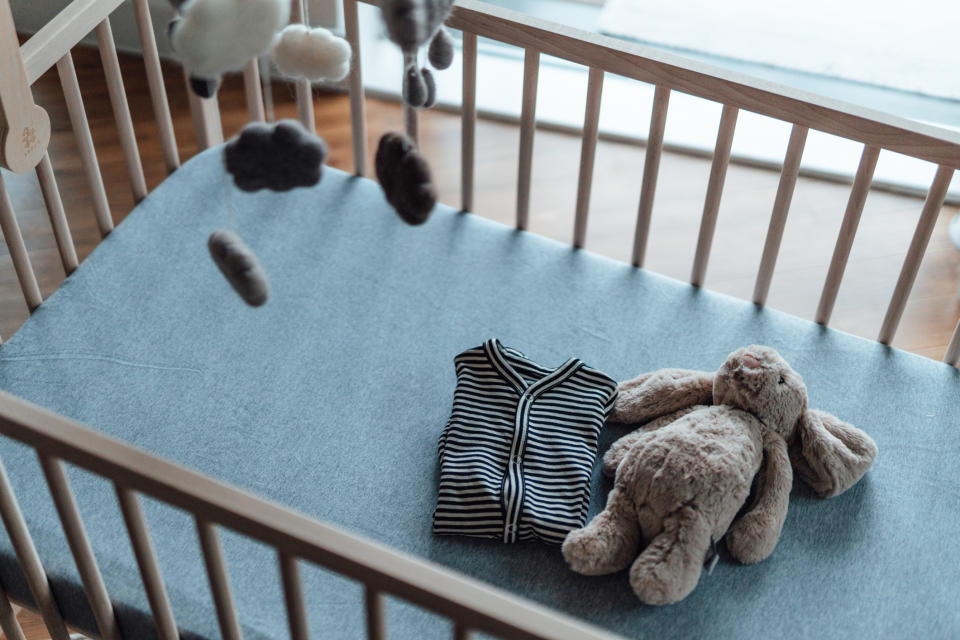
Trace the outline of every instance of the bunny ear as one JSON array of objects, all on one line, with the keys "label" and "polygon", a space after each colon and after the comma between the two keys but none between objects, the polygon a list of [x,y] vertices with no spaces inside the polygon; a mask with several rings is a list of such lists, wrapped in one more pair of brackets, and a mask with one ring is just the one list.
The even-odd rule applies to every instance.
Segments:
[{"label": "bunny ear", "polygon": [[790,457],[797,474],[823,498],[839,495],[852,486],[864,475],[877,455],[877,446],[867,434],[830,414],[816,410],[808,410],[800,418],[795,439],[790,448]]}]

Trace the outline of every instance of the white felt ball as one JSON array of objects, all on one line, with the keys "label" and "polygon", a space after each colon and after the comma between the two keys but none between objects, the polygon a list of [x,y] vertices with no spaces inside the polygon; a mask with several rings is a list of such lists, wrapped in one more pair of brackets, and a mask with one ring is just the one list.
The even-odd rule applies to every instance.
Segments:
[{"label": "white felt ball", "polygon": [[290,9],[290,0],[188,0],[180,6],[181,19],[171,33],[171,45],[191,75],[203,78],[215,78],[228,71],[239,71],[252,59],[266,53],[270,48],[277,33],[289,21]]},{"label": "white felt ball", "polygon": [[350,70],[351,50],[348,42],[323,28],[309,28],[302,24],[291,24],[277,35],[271,55],[279,70],[287,76],[307,78],[312,81],[329,80],[339,80],[347,76]]}]

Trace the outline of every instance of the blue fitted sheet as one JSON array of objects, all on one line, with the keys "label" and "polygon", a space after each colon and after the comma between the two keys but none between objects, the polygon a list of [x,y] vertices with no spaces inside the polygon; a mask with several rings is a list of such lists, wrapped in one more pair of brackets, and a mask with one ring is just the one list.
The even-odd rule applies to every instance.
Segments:
[{"label": "blue fitted sheet", "polygon": [[[218,149],[187,162],[137,208],[0,351],[0,388],[160,455],[307,513],[631,637],[957,637],[960,633],[960,564],[953,550],[960,525],[960,370],[676,282],[444,207],[423,228],[408,228],[391,212],[374,183],[329,169],[319,187],[282,194],[231,195],[237,228],[258,254],[272,280],[273,298],[263,309],[250,309],[230,290],[206,252],[208,233],[231,224]],[[825,502],[795,488],[783,536],[771,559],[747,568],[724,560],[683,603],[661,609],[641,606],[622,573],[598,578],[570,573],[556,547],[433,536],[430,529],[437,482],[436,441],[448,417],[455,381],[452,358],[492,336],[548,367],[575,356],[619,380],[665,366],[714,369],[738,346],[756,342],[774,345],[806,379],[812,406],[828,410],[869,431],[881,452],[867,478],[846,494]],[[69,475],[127,639],[155,637],[138,573],[109,484],[75,468]],[[69,619],[92,631],[94,624],[34,454],[5,439],[0,448],[61,607]],[[186,637],[219,638],[191,517],[147,500],[144,505],[177,619]],[[227,533],[224,546],[244,635],[249,639],[288,637],[275,559],[271,551]],[[361,638],[364,626],[361,586],[313,567],[303,567],[309,617],[316,638]],[[445,637],[450,624],[421,610],[391,600],[387,615],[391,639]],[[0,533],[0,580],[12,594],[29,599],[4,531]],[[601,509],[611,484],[594,470],[591,515]],[[607,426],[600,451],[625,430]]]}]

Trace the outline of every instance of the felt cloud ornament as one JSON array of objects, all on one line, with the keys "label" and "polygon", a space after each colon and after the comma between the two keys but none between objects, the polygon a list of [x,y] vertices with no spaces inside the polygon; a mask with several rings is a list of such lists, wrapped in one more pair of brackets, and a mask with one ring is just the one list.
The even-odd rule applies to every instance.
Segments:
[{"label": "felt cloud ornament", "polygon": [[278,31],[289,21],[290,3],[286,0],[187,0],[174,3],[181,15],[171,23],[168,31],[171,45],[192,78],[204,81],[217,81],[223,73],[240,70],[252,59],[266,53],[270,48]]},{"label": "felt cloud ornament", "polygon": [[327,147],[322,139],[308,132],[297,120],[284,120],[275,124],[253,123],[246,126],[238,136],[224,146],[224,162],[237,187],[244,191],[253,192],[265,189],[276,191],[287,191],[299,187],[314,186],[321,179],[323,166],[327,153]]},{"label": "felt cloud ornament", "polygon": [[387,200],[405,223],[415,226],[425,223],[436,205],[437,195],[429,166],[424,158],[407,137],[399,133],[392,132],[384,135],[380,141],[375,161],[376,173]]},{"label": "felt cloud ornament", "polygon": [[271,56],[280,71],[287,76],[307,78],[312,81],[329,80],[342,80],[350,71],[351,48],[347,41],[334,35],[325,28],[310,28],[302,24],[292,24],[283,29],[274,40]]},{"label": "felt cloud ornament", "polygon": [[269,284],[265,273],[257,257],[235,232],[228,230],[216,230],[209,236],[208,247],[213,260],[231,286],[248,305],[258,307],[266,303],[269,297]]},{"label": "felt cloud ornament", "polygon": [[417,56],[420,49],[429,42],[428,60],[435,69],[446,69],[452,64],[454,49],[453,39],[443,26],[453,8],[453,0],[380,0],[379,5],[390,39],[401,48],[407,61],[403,81],[403,94],[406,104],[415,107],[430,107],[435,102],[436,90],[434,80],[429,71],[418,67]]}]

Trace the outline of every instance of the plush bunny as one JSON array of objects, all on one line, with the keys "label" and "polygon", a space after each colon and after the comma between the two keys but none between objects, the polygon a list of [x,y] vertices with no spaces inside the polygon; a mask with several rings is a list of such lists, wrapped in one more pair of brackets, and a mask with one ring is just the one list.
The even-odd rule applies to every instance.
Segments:
[{"label": "plush bunny", "polygon": [[[571,569],[586,575],[603,575],[630,567],[629,582],[640,600],[653,606],[674,603],[686,597],[697,585],[705,559],[722,537],[732,557],[745,564],[760,562],[774,551],[786,516],[794,471],[823,498],[836,496],[855,484],[865,473],[878,453],[874,441],[863,432],[829,414],[808,408],[806,388],[800,376],[771,347],[751,346],[733,352],[716,374],[667,368],[621,384],[611,421],[645,425],[615,442],[604,457],[604,471],[616,478],[605,509],[584,528],[569,533],[561,550]],[[750,503],[751,485],[756,476],[756,488]]]}]

